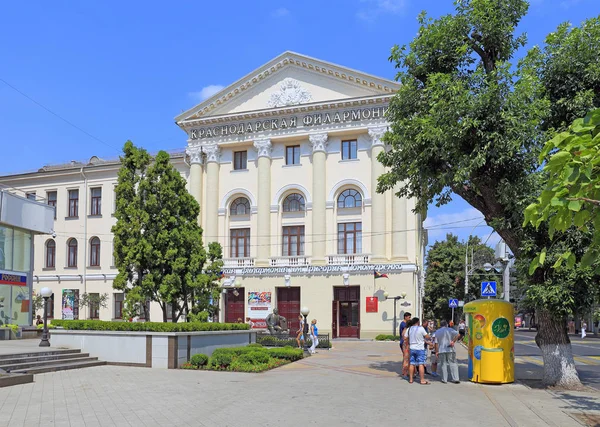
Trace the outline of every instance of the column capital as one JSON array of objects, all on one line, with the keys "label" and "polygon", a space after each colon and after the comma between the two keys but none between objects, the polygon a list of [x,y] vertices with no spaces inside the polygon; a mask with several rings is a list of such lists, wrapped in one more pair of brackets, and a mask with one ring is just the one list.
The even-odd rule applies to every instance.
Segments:
[{"label": "column capital", "polygon": [[203,162],[202,154],[202,150],[200,146],[196,146],[194,147],[187,147],[185,151],[188,156],[189,156],[191,165],[192,164],[202,164]]},{"label": "column capital", "polygon": [[212,162],[219,162],[220,158],[220,148],[217,143],[213,143],[211,144],[207,144],[202,146],[202,150],[206,155],[206,161],[207,163]]},{"label": "column capital", "polygon": [[372,141],[372,147],[380,146],[384,146],[384,142],[381,139],[385,133],[387,131],[388,127],[387,125],[377,125],[375,126],[370,126],[367,128],[369,136],[371,137]]},{"label": "column capital", "polygon": [[254,141],[254,146],[255,148],[258,152],[258,157],[264,157],[271,158],[272,146],[270,139],[258,139]]},{"label": "column capital", "polygon": [[312,146],[312,149],[313,153],[320,152],[318,151],[326,152],[326,147],[328,138],[328,134],[326,133],[317,133],[313,134],[309,134],[309,140]]}]

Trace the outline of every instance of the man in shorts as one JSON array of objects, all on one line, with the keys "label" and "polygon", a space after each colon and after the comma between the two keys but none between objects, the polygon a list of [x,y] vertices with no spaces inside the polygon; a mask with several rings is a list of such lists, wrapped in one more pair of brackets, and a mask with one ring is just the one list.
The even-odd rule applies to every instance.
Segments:
[{"label": "man in shorts", "polygon": [[413,318],[413,325],[409,330],[408,334],[410,350],[410,360],[409,379],[409,383],[413,383],[413,378],[416,370],[418,369],[420,380],[420,384],[424,385],[431,384],[424,379],[425,371],[425,366],[427,353],[424,347],[425,345],[425,340],[429,340],[431,337],[420,324],[420,320],[417,318]]},{"label": "man in shorts", "polygon": [[464,320],[461,320],[458,326],[458,329],[459,337],[458,341],[463,341],[466,333],[466,324]]}]

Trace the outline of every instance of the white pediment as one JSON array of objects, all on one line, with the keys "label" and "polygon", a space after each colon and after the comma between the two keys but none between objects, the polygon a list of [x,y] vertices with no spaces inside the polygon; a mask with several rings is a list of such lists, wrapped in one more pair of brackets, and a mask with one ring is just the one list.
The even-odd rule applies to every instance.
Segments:
[{"label": "white pediment", "polygon": [[391,94],[397,90],[398,83],[290,52],[286,52],[189,110],[176,117],[177,122],[207,117],[286,107],[296,105]]}]

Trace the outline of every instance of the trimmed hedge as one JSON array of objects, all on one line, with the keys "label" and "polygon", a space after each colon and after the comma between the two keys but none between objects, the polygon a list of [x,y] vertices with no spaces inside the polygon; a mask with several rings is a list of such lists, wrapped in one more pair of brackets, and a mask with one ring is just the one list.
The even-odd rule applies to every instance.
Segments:
[{"label": "trimmed hedge", "polygon": [[299,349],[290,347],[285,347],[281,348],[272,348],[268,350],[271,357],[275,358],[288,360],[293,362],[299,360],[303,358],[303,349]]},{"label": "trimmed hedge", "polygon": [[191,357],[190,363],[194,366],[199,367],[207,365],[209,358],[207,355],[203,354],[196,354]]},{"label": "trimmed hedge", "polygon": [[204,365],[206,355],[198,354],[193,356],[191,361],[187,362],[182,365],[182,369],[205,369],[223,371],[252,372],[262,372],[303,358],[303,350],[289,347],[285,348],[266,348],[255,344],[241,347],[225,348],[217,348]]},{"label": "trimmed hedge", "polygon": [[248,324],[232,323],[217,323],[199,322],[177,323],[147,322],[119,322],[95,320],[52,320],[52,324],[57,327],[62,327],[68,330],[90,330],[113,331],[138,331],[161,332],[184,332],[207,331],[246,330],[250,328]]},{"label": "trimmed hedge", "polygon": [[400,336],[389,335],[385,334],[379,334],[381,335],[377,335],[375,338],[376,341],[389,341],[387,340],[394,341],[400,341]]}]

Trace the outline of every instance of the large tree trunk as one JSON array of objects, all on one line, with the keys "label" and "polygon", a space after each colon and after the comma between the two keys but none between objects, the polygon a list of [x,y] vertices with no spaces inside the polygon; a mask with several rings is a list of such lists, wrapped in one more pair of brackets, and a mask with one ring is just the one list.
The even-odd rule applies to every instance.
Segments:
[{"label": "large tree trunk", "polygon": [[566,331],[566,324],[564,319],[558,320],[552,317],[550,313],[546,311],[538,311],[538,330],[535,340],[542,353],[544,365],[543,381],[544,385],[566,388],[576,388],[582,386],[575,366],[573,357],[571,344]]}]

